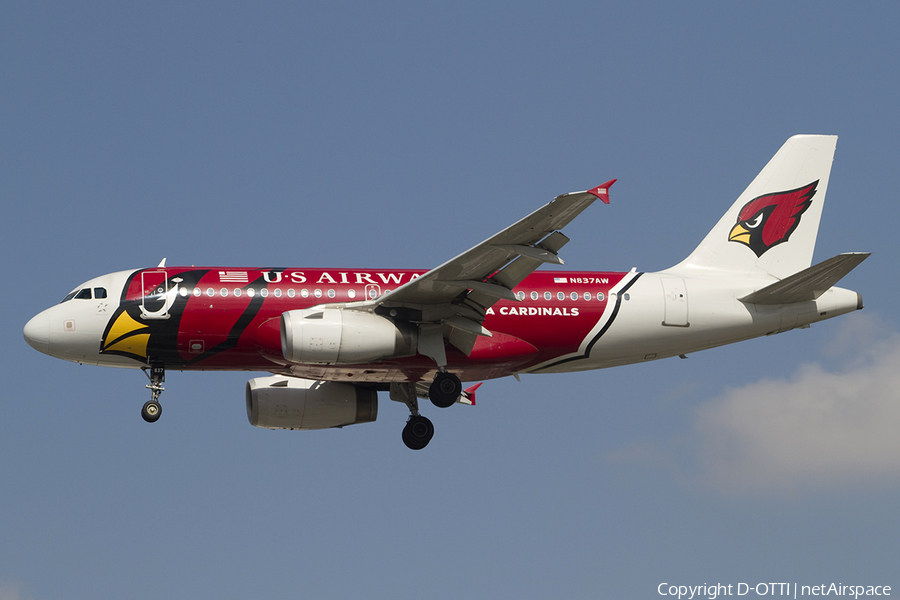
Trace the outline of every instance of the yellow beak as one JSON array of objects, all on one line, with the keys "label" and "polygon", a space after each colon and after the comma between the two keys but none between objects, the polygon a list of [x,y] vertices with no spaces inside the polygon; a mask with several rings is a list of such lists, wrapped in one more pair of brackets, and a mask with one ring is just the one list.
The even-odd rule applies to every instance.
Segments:
[{"label": "yellow beak", "polygon": [[737,223],[731,231],[729,235],[729,241],[735,241],[743,243],[749,245],[751,235],[749,230],[748,230],[739,223]]}]

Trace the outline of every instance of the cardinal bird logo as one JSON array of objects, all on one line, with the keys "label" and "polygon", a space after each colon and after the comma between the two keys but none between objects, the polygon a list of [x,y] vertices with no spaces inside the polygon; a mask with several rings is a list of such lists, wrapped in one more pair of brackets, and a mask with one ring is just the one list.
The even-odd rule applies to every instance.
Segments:
[{"label": "cardinal bird logo", "polygon": [[728,239],[745,245],[752,249],[758,257],[774,246],[787,241],[800,222],[800,218],[810,205],[819,180],[793,190],[762,195],[746,203],[739,212],[736,225],[731,230]]}]

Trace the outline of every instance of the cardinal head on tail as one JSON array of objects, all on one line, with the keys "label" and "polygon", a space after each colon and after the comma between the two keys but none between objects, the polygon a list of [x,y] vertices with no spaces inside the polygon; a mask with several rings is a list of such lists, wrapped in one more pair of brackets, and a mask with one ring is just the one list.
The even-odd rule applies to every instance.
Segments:
[{"label": "cardinal head on tail", "polygon": [[762,195],[750,201],[742,207],[738,215],[736,224],[729,234],[729,241],[737,242],[745,245],[755,252],[758,257],[774,246],[786,241],[799,224],[801,215],[807,210],[816,192],[818,180],[793,190]]}]

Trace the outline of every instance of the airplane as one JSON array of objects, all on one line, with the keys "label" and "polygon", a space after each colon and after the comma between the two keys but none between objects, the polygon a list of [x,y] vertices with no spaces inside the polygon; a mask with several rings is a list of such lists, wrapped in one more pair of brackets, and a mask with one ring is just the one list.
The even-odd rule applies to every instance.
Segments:
[{"label": "airplane", "polygon": [[77,286],[57,304],[34,316],[24,327],[24,340],[41,353],[77,363],[143,369],[152,395],[141,410],[145,422],[159,420],[165,370],[249,370],[269,373],[248,381],[245,395],[249,423],[267,429],[322,429],[375,421],[380,391],[410,410],[401,440],[412,450],[424,449],[434,435],[434,424],[420,412],[418,400],[428,398],[437,407],[474,403],[478,384],[464,389],[462,383],[528,374],[572,372],[659,360],[797,328],[863,308],[860,294],[834,285],[870,254],[845,252],[812,266],[812,257],[837,139],[827,135],[799,135],[790,137],[690,255],[672,267],[658,272],[538,270],[541,265],[563,265],[558,252],[570,239],[560,231],[597,199],[607,204],[614,179],[589,190],[564,194],[479,244],[431,270],[208,267],[167,267],[165,258],[155,267],[107,274]]}]

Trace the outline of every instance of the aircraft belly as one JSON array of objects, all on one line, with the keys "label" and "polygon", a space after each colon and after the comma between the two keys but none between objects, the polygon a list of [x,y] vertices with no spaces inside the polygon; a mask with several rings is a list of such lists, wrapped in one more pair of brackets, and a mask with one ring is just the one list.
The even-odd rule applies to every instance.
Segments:
[{"label": "aircraft belly", "polygon": [[[309,379],[350,383],[360,383],[383,384],[394,382],[405,382],[432,381],[438,371],[433,361],[427,359],[416,364],[392,365],[339,366],[291,365],[287,370],[292,375]],[[486,365],[467,365],[450,368],[462,381],[468,382],[494,379],[507,376],[516,371],[516,365],[498,363]]]}]

